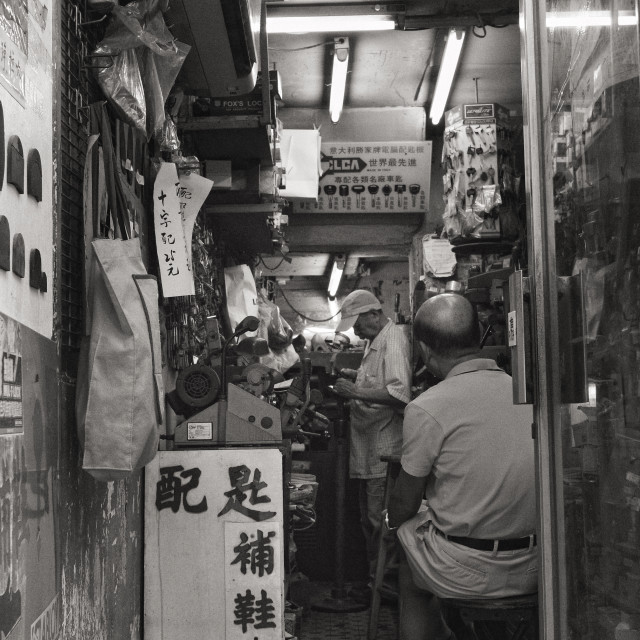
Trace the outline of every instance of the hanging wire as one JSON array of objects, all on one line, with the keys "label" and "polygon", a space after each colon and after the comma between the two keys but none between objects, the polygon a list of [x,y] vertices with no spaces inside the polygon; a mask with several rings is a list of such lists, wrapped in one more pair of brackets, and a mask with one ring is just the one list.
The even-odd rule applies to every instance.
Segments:
[{"label": "hanging wire", "polygon": [[331,40],[312,45],[296,48],[275,48],[269,47],[269,52],[293,52],[307,50],[320,47],[329,45],[333,46],[335,41]]},{"label": "hanging wire", "polygon": [[[305,320],[316,323],[322,323],[330,321],[342,312],[339,310],[331,316],[327,318],[323,319],[313,318],[307,316],[294,307],[291,303],[287,298],[279,284],[276,281],[275,287],[282,296],[285,301],[292,311]],[[360,281],[360,276],[359,274],[355,281],[353,287],[349,293],[350,293],[357,289]]]},{"label": "hanging wire", "polygon": [[340,315],[340,310],[331,316],[327,318],[322,319],[314,318],[307,316],[294,307],[288,299],[284,293],[281,287],[276,283],[276,287],[278,291],[282,296],[282,297],[289,307],[299,316],[305,320],[316,323],[322,323],[327,322],[335,318],[339,313]]},{"label": "hanging wire", "polygon": [[278,269],[283,263],[285,261],[285,257],[283,256],[279,263],[274,267],[269,267],[264,261],[262,257],[263,256],[259,256],[259,263],[261,263],[264,267],[265,268],[270,271],[274,271]]},{"label": "hanging wire", "polygon": [[[485,38],[487,34],[486,26],[480,14],[476,12],[476,15],[481,25],[474,25],[472,28],[472,32],[475,37],[481,38]],[[482,35],[475,30],[480,28]]]}]

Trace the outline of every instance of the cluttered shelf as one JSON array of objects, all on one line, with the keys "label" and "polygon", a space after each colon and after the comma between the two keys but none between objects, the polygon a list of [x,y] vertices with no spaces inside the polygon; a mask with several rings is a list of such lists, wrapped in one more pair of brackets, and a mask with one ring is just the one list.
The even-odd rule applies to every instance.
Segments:
[{"label": "cluttered shelf", "polygon": [[202,211],[207,220],[207,224],[216,229],[217,236],[228,245],[244,247],[248,251],[258,254],[271,254],[281,245],[282,235],[280,228],[280,206],[275,203],[249,204],[226,204],[214,205],[206,203],[203,207]]},{"label": "cluttered shelf", "polygon": [[261,115],[227,115],[223,116],[206,116],[190,117],[180,120],[177,125],[179,130],[184,136],[186,145],[190,147],[196,155],[202,159],[228,159],[241,160],[246,159],[259,160],[263,166],[273,166],[275,162],[275,147],[274,143],[275,129],[272,124],[265,124]]}]

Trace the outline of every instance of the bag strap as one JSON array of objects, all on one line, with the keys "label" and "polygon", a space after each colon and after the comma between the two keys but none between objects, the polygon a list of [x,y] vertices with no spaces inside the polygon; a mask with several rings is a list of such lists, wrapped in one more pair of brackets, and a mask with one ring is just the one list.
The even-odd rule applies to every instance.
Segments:
[{"label": "bag strap", "polygon": [[[157,285],[157,278],[151,275],[133,274],[132,277],[136,286],[144,312],[147,325],[151,349],[152,373],[155,374],[157,365],[156,360],[156,354],[155,349],[159,346],[154,344],[153,337],[154,333],[147,301],[143,293],[140,285],[140,281],[145,280],[152,280]],[[153,375],[154,394],[156,413],[156,417],[158,424],[163,424],[162,415],[160,401],[161,403],[160,393],[155,375]]]},{"label": "bag strap", "polygon": [[103,156],[105,171],[105,181],[110,214],[116,223],[116,232],[123,239],[131,239],[131,224],[127,202],[117,171],[117,165],[113,143],[111,127],[105,101],[90,104],[90,119],[92,133],[99,133],[103,149]]}]

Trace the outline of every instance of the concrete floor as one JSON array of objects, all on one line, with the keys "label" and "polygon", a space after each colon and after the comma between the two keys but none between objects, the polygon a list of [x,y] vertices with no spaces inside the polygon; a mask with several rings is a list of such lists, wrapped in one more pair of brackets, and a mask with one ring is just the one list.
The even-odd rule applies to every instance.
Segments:
[{"label": "concrete floor", "polygon": [[[367,640],[367,634],[370,614],[370,610],[352,613],[318,611],[314,608],[314,604],[325,605],[332,595],[330,584],[309,582],[305,587],[303,594],[298,590],[300,603],[303,611],[300,625],[297,631],[297,640]],[[378,617],[377,632],[375,640],[397,640],[397,628],[398,620],[397,603],[386,603],[381,604]]]}]

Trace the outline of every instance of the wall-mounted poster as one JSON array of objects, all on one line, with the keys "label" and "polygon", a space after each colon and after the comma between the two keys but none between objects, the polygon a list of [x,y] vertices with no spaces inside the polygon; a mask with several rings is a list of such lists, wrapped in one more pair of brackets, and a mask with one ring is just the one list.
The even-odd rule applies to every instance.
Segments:
[{"label": "wall-mounted poster", "polygon": [[12,319],[0,313],[0,349],[1,359],[0,378],[0,435],[23,432],[22,350],[20,325]]},{"label": "wall-mounted poster", "polygon": [[317,200],[293,200],[293,211],[303,213],[393,213],[426,212],[429,201],[432,146],[431,141],[403,142],[329,142],[321,144],[321,174]]}]

